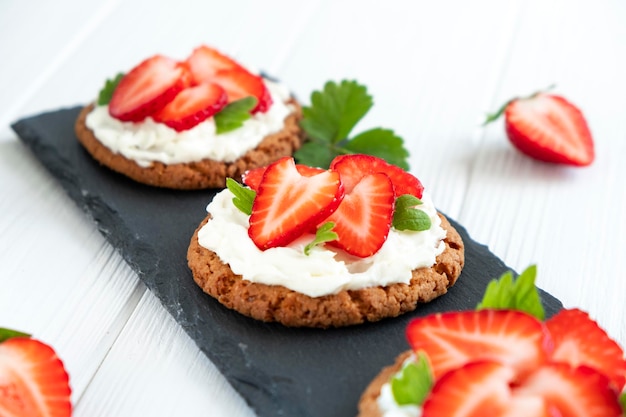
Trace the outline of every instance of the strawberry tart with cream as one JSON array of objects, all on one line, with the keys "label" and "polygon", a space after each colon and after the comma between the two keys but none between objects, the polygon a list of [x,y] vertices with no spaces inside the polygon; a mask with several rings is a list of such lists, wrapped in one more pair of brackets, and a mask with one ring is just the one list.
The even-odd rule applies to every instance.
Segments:
[{"label": "strawberry tart with cream", "polygon": [[114,80],[109,80],[95,103],[85,107],[78,117],[75,128],[78,139],[89,153],[102,164],[139,182],[154,186],[181,189],[195,189],[224,187],[226,178],[239,178],[247,170],[268,164],[283,156],[290,155],[301,146],[302,139],[298,122],[301,116],[301,108],[284,86],[250,71],[231,58],[212,48],[203,45],[197,48],[183,62],[161,55],[156,55],[146,59],[125,74],[121,74]]},{"label": "strawberry tart with cream", "polygon": [[437,210],[419,180],[408,172],[377,157],[357,154],[337,156],[327,170],[300,165],[290,157],[285,157],[267,166],[248,171],[243,178],[243,186],[229,179],[228,188],[217,194],[207,208],[208,215],[193,235],[188,252],[188,263],[198,286],[225,306],[262,321],[276,321],[288,326],[335,327],[351,325],[400,315],[447,292],[460,275],[464,262],[464,246],[459,234]]}]

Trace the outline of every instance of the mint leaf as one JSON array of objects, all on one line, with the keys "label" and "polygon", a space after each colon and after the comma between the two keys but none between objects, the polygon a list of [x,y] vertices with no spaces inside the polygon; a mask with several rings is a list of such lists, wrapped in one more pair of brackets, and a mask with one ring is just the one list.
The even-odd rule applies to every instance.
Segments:
[{"label": "mint leaf", "polygon": [[405,366],[401,372],[392,378],[391,383],[392,392],[395,400],[400,405],[414,404],[418,406],[422,404],[432,388],[433,384],[433,377],[428,360],[424,352],[420,351],[416,361]]},{"label": "mint leaf", "polygon": [[125,74],[123,73],[119,73],[112,79],[107,79],[102,89],[100,90],[97,102],[98,105],[108,105],[117,86]]},{"label": "mint leaf", "polygon": [[344,148],[352,153],[369,154],[383,159],[390,163],[398,166],[405,170],[410,169],[406,159],[410,155],[403,145],[403,139],[396,135],[393,130],[380,128],[374,128],[361,133],[356,136],[345,144]]},{"label": "mint leaf", "polygon": [[9,329],[4,328],[0,328],[0,343],[1,343],[11,338],[16,337],[30,337],[31,335],[21,332]]},{"label": "mint leaf", "polygon": [[256,196],[256,192],[249,188],[243,186],[231,178],[226,178],[226,186],[231,192],[234,196],[232,200],[236,208],[237,208],[245,214],[250,215],[252,211],[252,207],[254,200]]},{"label": "mint leaf", "polygon": [[626,391],[625,391],[620,395],[619,400],[623,413],[623,416],[626,417]]},{"label": "mint leaf", "polygon": [[258,102],[257,97],[250,96],[230,103],[228,104],[213,116],[216,124],[216,133],[219,134],[234,130],[242,126],[244,122],[251,117],[251,110],[255,108]]},{"label": "mint leaf", "polygon": [[311,250],[316,246],[323,243],[335,240],[338,238],[338,234],[331,230],[335,227],[334,222],[326,222],[317,229],[316,234],[314,240],[305,246],[304,251],[305,255],[309,255]]},{"label": "mint leaf", "polygon": [[545,312],[541,302],[540,296],[535,284],[537,270],[536,265],[531,265],[519,275],[515,280],[511,271],[504,273],[499,279],[491,281],[488,285],[482,300],[477,306],[477,310],[489,308],[500,309],[513,309],[525,312],[534,316],[540,320],[545,319]]},{"label": "mint leaf", "polygon": [[311,95],[311,107],[303,107],[303,115],[302,126],[312,138],[332,143],[336,143],[346,138],[356,124],[369,110],[373,104],[372,97],[368,94],[365,86],[360,85],[355,81],[342,80],[340,84],[330,81],[325,84],[323,91],[314,91]]},{"label": "mint leaf", "polygon": [[415,196],[409,194],[405,194],[398,197],[395,202],[392,225],[396,230],[404,230],[421,231],[428,230],[431,226],[431,220],[427,213],[414,207],[423,203]]}]

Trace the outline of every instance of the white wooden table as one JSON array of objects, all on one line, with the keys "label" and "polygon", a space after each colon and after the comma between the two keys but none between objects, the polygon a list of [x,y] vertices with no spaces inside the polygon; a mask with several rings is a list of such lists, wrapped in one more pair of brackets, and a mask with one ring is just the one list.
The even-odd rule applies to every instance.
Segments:
[{"label": "white wooden table", "polygon": [[[306,105],[311,91],[320,88],[326,80],[356,79],[368,86],[376,105],[359,128],[382,126],[392,128],[403,137],[411,152],[410,167],[430,191],[438,208],[464,225],[475,240],[484,243],[517,272],[534,262],[539,268],[538,285],[559,298],[565,306],[585,309],[625,347],[626,343],[626,184],[626,3],[622,1],[519,0],[515,1],[306,1],[177,1],[164,4],[147,0],[88,2],[75,0],[39,1],[0,0],[0,326],[25,330],[55,346],[70,372],[76,416],[236,416],[255,415],[189,338],[75,204],[10,129],[10,123],[24,116],[92,101],[105,79],[157,52],[183,59],[198,44],[207,43],[282,79]],[[482,116],[513,96],[529,93],[551,84],[583,110],[595,137],[597,157],[592,167],[580,169],[541,164],[518,154],[507,142],[501,123],[481,129]]]}]

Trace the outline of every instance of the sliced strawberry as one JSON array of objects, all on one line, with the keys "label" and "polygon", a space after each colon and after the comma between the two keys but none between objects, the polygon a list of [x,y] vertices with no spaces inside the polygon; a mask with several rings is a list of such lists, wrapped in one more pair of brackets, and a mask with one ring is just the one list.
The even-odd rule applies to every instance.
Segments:
[{"label": "sliced strawberry", "polygon": [[7,417],[25,417],[29,416],[52,417],[59,417],[70,416],[72,412],[70,397],[69,377],[61,361],[51,347],[37,340],[24,337],[14,337],[0,344],[0,416]]},{"label": "sliced strawberry", "polygon": [[553,417],[543,399],[537,396],[515,396],[509,385],[515,380],[515,371],[510,367],[491,361],[480,361],[466,364],[445,374],[436,383],[423,405],[422,417]]},{"label": "sliced strawberry", "polygon": [[594,159],[594,146],[592,136],[584,117],[580,110],[564,98],[559,96],[540,93],[525,99],[517,99],[510,102],[507,106],[505,112],[505,126],[507,134],[512,144],[523,153],[533,158],[547,162],[583,166],[591,164]]},{"label": "sliced strawberry", "polygon": [[[267,168],[267,166],[262,166],[264,167],[260,167],[248,170],[243,174],[242,179],[243,183],[250,187],[252,190],[257,191],[260,183]],[[309,177],[321,173],[325,171],[325,170],[321,168],[310,167],[306,165],[296,164],[296,169],[301,175]]]},{"label": "sliced strawberry", "polygon": [[395,199],[393,186],[388,176],[382,173],[374,173],[365,176],[351,189],[350,193],[346,193],[341,203],[335,212],[325,220],[336,223],[333,230],[339,236],[332,244],[357,257],[367,257],[372,255],[380,249],[386,240],[391,226],[393,211],[393,204]]},{"label": "sliced strawberry", "polygon": [[222,87],[213,83],[205,83],[193,87],[189,87],[183,90],[169,103],[162,109],[152,116],[155,121],[166,124],[176,130],[181,131],[189,129],[201,122],[212,116],[223,108],[226,104],[226,94]]},{"label": "sliced strawberry", "polygon": [[259,185],[257,194],[253,204],[248,233],[250,237],[259,248],[263,250],[273,247],[286,245],[325,219],[337,208],[343,197],[343,188],[337,172],[329,170],[310,177],[304,176],[299,173],[292,157],[284,157],[268,166]]},{"label": "sliced strawberry", "polygon": [[120,120],[137,122],[142,120],[163,108],[181,91],[190,84],[190,75],[187,67],[172,59],[160,55],[156,55],[143,61],[124,76],[116,88],[109,103],[109,112],[112,117]]},{"label": "sliced strawberry", "polygon": [[610,388],[608,379],[603,375],[590,368],[585,367],[573,368],[566,364],[544,364],[520,382],[516,382],[515,372],[512,368],[493,361],[471,362],[447,373],[437,381],[423,407],[423,417],[441,416],[452,417],[540,417],[618,417],[622,415],[615,391]]},{"label": "sliced strawberry", "polygon": [[515,393],[519,396],[535,396],[543,398],[553,415],[561,417],[622,417],[622,412],[618,400],[618,393],[612,389],[609,379],[604,375],[591,368],[585,366],[575,367],[562,363],[552,363],[543,365],[524,380],[521,385],[515,388]]},{"label": "sliced strawberry", "polygon": [[218,71],[239,68],[241,68],[241,65],[231,58],[210,47],[202,45],[193,50],[192,54],[187,58],[186,62],[191,72],[194,84],[199,84],[207,82],[212,82],[212,79]]},{"label": "sliced strawberry", "polygon": [[230,69],[217,71],[215,75],[211,77],[211,81],[219,84],[224,88],[227,93],[229,103],[246,97],[253,96],[258,100],[257,105],[250,113],[262,112],[266,112],[270,107],[272,103],[272,98],[262,78],[249,72],[243,68]]},{"label": "sliced strawberry", "polygon": [[381,172],[387,175],[391,180],[393,184],[396,196],[407,194],[411,194],[418,198],[422,197],[424,187],[416,177],[399,167],[388,163],[384,160],[380,158],[368,155],[360,154],[352,154],[350,155],[341,155],[334,158],[330,165],[330,168],[339,171],[347,193],[349,193],[362,177],[368,174]]},{"label": "sliced strawberry", "polygon": [[429,358],[436,378],[455,368],[462,366],[466,363],[481,360],[490,360],[509,365],[515,369],[518,376],[522,377],[525,373],[546,361],[551,350],[551,340],[547,329],[543,323],[530,315],[515,310],[486,310],[442,313],[415,319],[408,324],[407,331],[407,338],[414,351],[424,350]]},{"label": "sliced strawberry", "polygon": [[616,342],[610,338],[604,330],[584,312],[578,309],[564,310],[547,320],[546,324],[554,342],[554,350],[551,360],[568,363],[573,366],[585,365],[593,368],[607,375],[614,385],[617,391],[621,391],[624,386],[626,378],[626,360],[624,356],[624,352]]}]

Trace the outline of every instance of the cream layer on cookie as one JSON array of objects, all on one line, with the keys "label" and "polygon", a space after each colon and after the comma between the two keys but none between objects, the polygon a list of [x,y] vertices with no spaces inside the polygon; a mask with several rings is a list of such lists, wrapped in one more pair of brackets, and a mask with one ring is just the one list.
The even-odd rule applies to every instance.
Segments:
[{"label": "cream layer on cookie", "polygon": [[255,114],[236,130],[217,135],[214,119],[210,118],[188,130],[179,132],[161,123],[156,123],[149,117],[138,123],[120,121],[111,117],[108,111],[108,106],[95,106],[93,111],[87,116],[86,126],[93,131],[96,138],[112,151],[134,161],[140,166],[147,167],[156,161],[168,164],[185,163],[209,159],[225,162],[233,162],[251,149],[255,148],[267,135],[280,131],[284,126],[284,120],[295,108],[286,103],[290,98],[289,91],[282,84],[264,80],[274,102],[267,112]]},{"label": "cream layer on cookie", "polygon": [[313,240],[314,235],[306,234],[285,247],[276,247],[261,252],[248,236],[248,217],[232,204],[233,195],[227,188],[216,195],[207,208],[212,218],[198,233],[198,240],[200,245],[216,253],[224,263],[228,264],[233,272],[252,282],[274,285],[280,285],[312,297],[335,294],[343,290],[353,290],[371,287],[410,282],[413,270],[434,265],[437,256],[444,251],[446,231],[441,227],[441,221],[429,195],[425,192],[419,208],[429,215],[432,225],[429,230],[420,232],[391,230],[385,243],[377,253],[367,258],[358,258],[328,246],[316,246],[307,257],[304,253],[304,247]]}]

